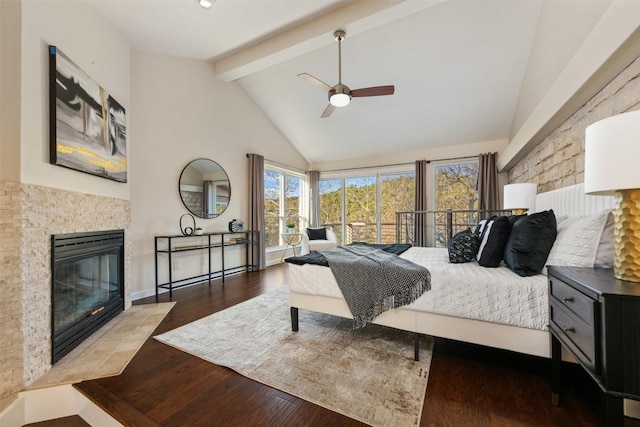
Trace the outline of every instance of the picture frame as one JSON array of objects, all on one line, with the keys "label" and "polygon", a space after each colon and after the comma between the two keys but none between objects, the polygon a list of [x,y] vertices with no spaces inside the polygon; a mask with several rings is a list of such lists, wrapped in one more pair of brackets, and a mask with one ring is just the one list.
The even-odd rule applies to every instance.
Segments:
[{"label": "picture frame", "polygon": [[49,45],[50,120],[50,163],[56,165],[124,183],[127,181],[126,118],[125,108],[54,45]]}]

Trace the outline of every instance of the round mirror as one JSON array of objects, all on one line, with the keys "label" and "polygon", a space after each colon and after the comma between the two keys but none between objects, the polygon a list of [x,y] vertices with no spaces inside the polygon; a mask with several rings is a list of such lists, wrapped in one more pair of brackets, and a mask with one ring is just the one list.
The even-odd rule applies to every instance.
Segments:
[{"label": "round mirror", "polygon": [[194,215],[201,218],[214,218],[223,213],[227,207],[230,200],[231,191],[229,178],[225,171],[220,165],[213,161],[208,159],[196,159],[185,166],[180,176],[179,185],[179,191],[181,199],[185,207]]}]

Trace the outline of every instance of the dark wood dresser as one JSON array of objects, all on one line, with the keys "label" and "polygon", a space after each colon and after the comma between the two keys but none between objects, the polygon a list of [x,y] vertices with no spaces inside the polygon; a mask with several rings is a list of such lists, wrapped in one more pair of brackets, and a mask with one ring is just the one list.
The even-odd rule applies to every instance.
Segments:
[{"label": "dark wood dresser", "polygon": [[560,398],[562,369],[561,347],[565,347],[597,383],[605,394],[605,414],[607,426],[620,426],[624,424],[623,398],[640,400],[640,283],[629,282],[615,279],[611,269],[599,269],[580,267],[549,267],[548,272],[552,358],[552,403],[558,406]]}]

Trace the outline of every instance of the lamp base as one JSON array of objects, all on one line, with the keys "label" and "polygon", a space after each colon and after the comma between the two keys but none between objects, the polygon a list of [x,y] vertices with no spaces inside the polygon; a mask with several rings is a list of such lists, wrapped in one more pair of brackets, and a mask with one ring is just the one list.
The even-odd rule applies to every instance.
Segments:
[{"label": "lamp base", "polygon": [[613,212],[614,218],[614,275],[617,279],[635,282],[640,282],[640,189],[632,189],[630,190],[620,190],[615,192],[616,198]]},{"label": "lamp base", "polygon": [[511,210],[513,215],[521,215],[525,214],[528,210],[529,209],[524,209],[516,208],[518,209],[513,209]]}]

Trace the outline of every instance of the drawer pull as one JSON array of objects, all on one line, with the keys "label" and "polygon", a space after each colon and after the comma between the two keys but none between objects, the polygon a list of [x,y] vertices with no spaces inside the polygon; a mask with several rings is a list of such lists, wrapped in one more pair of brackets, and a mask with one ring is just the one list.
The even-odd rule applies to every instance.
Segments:
[{"label": "drawer pull", "polygon": [[562,329],[565,333],[572,332],[573,332],[576,330],[572,327],[563,326]]},{"label": "drawer pull", "polygon": [[574,300],[573,297],[562,297],[561,300],[566,303],[567,302],[572,302]]}]

